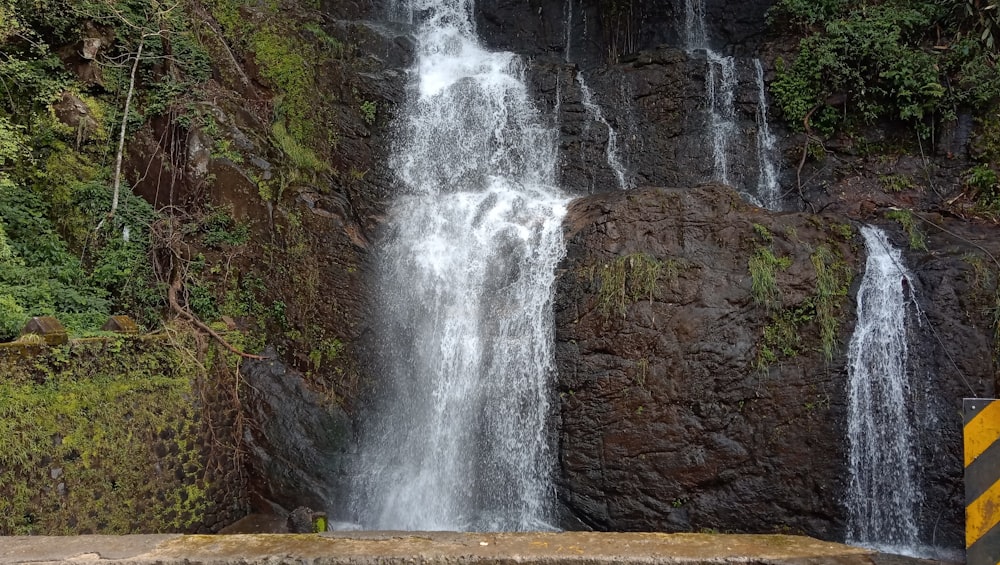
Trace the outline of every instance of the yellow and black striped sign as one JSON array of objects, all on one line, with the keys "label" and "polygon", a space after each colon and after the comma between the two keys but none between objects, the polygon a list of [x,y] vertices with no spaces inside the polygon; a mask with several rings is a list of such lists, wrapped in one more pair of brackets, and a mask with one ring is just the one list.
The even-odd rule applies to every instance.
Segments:
[{"label": "yellow and black striped sign", "polygon": [[964,399],[964,458],[965,472],[967,565],[1000,565],[1000,400],[986,399]]}]

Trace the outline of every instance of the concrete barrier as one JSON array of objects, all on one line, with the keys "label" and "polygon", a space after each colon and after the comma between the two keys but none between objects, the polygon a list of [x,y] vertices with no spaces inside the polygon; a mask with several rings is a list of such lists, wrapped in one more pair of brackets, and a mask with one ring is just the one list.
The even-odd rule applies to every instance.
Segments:
[{"label": "concrete barrier", "polygon": [[679,565],[724,564],[787,565],[856,565],[921,563],[908,560],[883,561],[869,550],[797,536],[774,535],[661,534],[651,533],[430,533],[403,532],[352,532],[344,534],[193,536],[140,536],[22,537],[0,538],[0,563],[92,563],[130,565],[204,564],[208,565],[289,563],[323,565],[590,565],[661,564]]}]

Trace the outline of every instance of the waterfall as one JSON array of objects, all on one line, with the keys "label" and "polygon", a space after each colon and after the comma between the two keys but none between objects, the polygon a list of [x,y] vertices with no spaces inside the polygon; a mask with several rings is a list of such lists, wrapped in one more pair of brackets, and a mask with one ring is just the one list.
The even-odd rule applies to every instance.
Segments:
[{"label": "waterfall", "polygon": [[352,510],[365,528],[420,530],[551,530],[554,489],[550,478],[555,464],[546,426],[550,410],[550,380],[555,371],[552,303],[555,267],[565,251],[560,228],[568,200],[555,185],[557,132],[544,126],[526,88],[523,63],[515,54],[486,52],[474,33],[472,0],[411,0],[408,6],[417,25],[417,49],[411,86],[391,164],[401,183],[401,191],[388,212],[385,237],[376,250],[375,340],[372,347],[379,387],[361,425],[357,462],[352,474]]},{"label": "waterfall", "polygon": [[[582,71],[577,71],[576,80],[581,92],[582,103],[590,119],[608,130],[608,139],[605,150],[605,159],[608,166],[614,174],[617,181],[619,189],[626,190],[631,188],[626,169],[620,156],[617,132],[605,117],[603,112],[586,82]],[[566,0],[564,17],[565,33],[564,59],[566,63],[571,63],[572,31],[574,5],[573,0]]]},{"label": "waterfall", "polygon": [[734,98],[737,85],[734,58],[720,55],[707,48],[708,71],[706,84],[710,115],[714,162],[715,180],[725,184],[733,184],[729,171],[730,149],[738,129],[735,120]]},{"label": "waterfall", "polygon": [[685,0],[685,42],[688,52],[704,51],[707,60],[706,93],[709,109],[710,132],[713,149],[714,169],[715,180],[727,184],[732,184],[729,171],[730,147],[737,131],[734,102],[737,83],[734,58],[721,55],[712,50],[709,44],[704,7],[704,0]]},{"label": "waterfall", "polygon": [[620,189],[625,190],[631,188],[627,177],[625,168],[620,158],[618,149],[617,132],[605,118],[601,109],[594,99],[592,92],[585,82],[582,72],[577,72],[576,79],[581,91],[582,102],[591,119],[608,129],[608,139],[605,151],[605,158],[608,165],[614,173]]},{"label": "waterfall", "polygon": [[572,33],[573,21],[573,13],[574,9],[573,0],[566,0],[566,6],[564,18],[565,26],[565,37],[564,60],[567,64],[571,62]]},{"label": "waterfall", "polygon": [[911,274],[904,267],[900,251],[892,247],[885,233],[878,228],[866,226],[861,229],[868,254],[866,269],[857,297],[857,325],[849,345],[848,358],[848,428],[850,484],[846,502],[849,514],[847,542],[896,553],[912,553],[918,542],[917,514],[921,496],[916,484],[914,433],[910,415],[910,385],[908,377],[907,317],[908,305],[916,306]]},{"label": "waterfall", "polygon": [[754,204],[773,210],[780,210],[780,189],[776,159],[776,141],[770,130],[767,119],[768,110],[762,63],[754,58],[758,95],[756,153],[758,176],[757,186],[753,187],[733,173],[732,161],[736,156],[737,137],[740,131],[737,121],[735,102],[738,80],[735,57],[722,55],[711,48],[706,22],[704,0],[685,0],[685,47],[689,53],[704,52],[706,60],[706,97],[708,105],[709,130],[713,152],[713,177],[716,181],[737,187],[745,197]]},{"label": "waterfall", "polygon": [[776,140],[770,129],[768,121],[768,109],[763,66],[760,59],[754,59],[758,97],[757,126],[757,160],[759,173],[757,195],[763,206],[771,210],[779,210],[781,194],[775,157],[776,151]]}]

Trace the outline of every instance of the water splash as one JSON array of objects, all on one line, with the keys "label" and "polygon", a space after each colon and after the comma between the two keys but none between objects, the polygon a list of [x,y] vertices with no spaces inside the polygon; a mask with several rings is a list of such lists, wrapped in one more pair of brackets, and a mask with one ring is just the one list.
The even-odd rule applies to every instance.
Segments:
[{"label": "water splash", "polygon": [[918,510],[921,499],[916,480],[914,433],[910,415],[910,386],[908,374],[907,314],[909,305],[916,307],[911,273],[904,266],[900,251],[894,248],[883,231],[867,225],[861,229],[868,254],[866,269],[857,297],[857,325],[849,345],[848,358],[848,429],[850,482],[847,501],[849,515],[847,542],[894,553],[913,553],[918,545]]},{"label": "water splash", "polygon": [[389,211],[384,239],[377,249],[374,362],[380,386],[362,424],[359,453],[353,475],[352,508],[358,521],[367,528],[421,530],[548,530],[552,521],[554,460],[546,429],[549,412],[549,381],[554,373],[552,302],[555,267],[565,251],[560,228],[567,201],[555,185],[557,132],[544,126],[526,88],[523,62],[511,53],[490,53],[479,44],[472,21],[472,2],[465,0],[411,0],[407,8],[418,25],[414,82],[391,163],[402,183],[401,193]]}]

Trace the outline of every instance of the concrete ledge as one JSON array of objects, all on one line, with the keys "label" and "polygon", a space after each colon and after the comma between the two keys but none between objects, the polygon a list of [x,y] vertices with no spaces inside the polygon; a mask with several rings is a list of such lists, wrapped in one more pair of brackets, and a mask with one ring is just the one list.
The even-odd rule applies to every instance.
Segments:
[{"label": "concrete ledge", "polygon": [[310,535],[268,535],[192,536],[168,535],[134,536],[18,537],[0,538],[0,564],[27,563],[95,563],[148,565],[197,564],[214,565],[291,563],[321,565],[597,565],[651,564],[690,565],[712,564],[797,565],[870,565],[880,563],[878,556],[868,550],[803,537],[779,535],[731,535],[627,533],[463,533],[351,532]]}]

